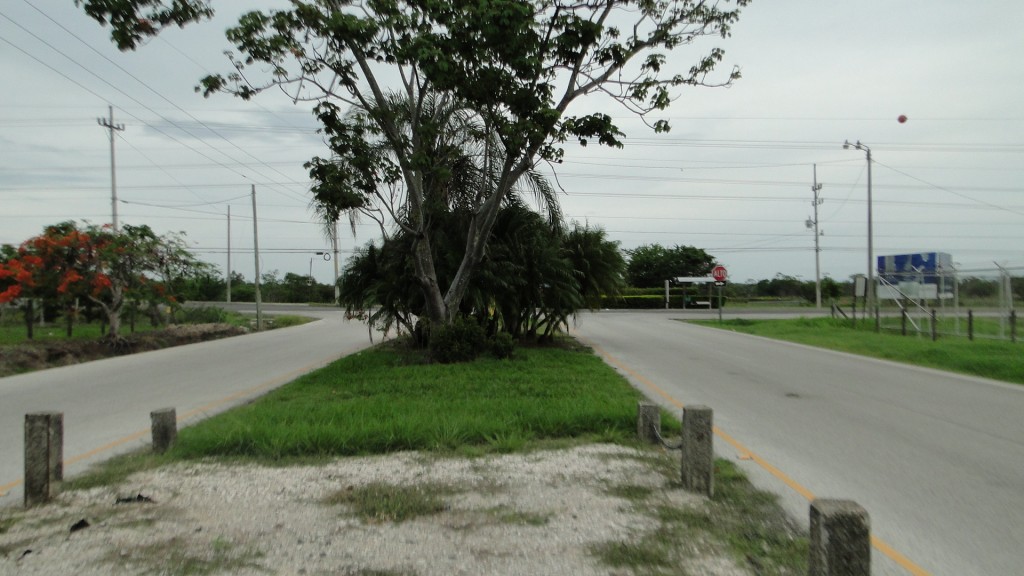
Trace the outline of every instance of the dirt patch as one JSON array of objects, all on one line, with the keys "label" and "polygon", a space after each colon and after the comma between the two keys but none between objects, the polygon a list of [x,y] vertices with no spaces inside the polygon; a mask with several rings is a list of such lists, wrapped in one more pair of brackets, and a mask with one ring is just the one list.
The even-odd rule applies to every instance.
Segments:
[{"label": "dirt patch", "polygon": [[33,342],[0,348],[0,377],[129,354],[206,341],[248,333],[247,329],[227,324],[196,324],[192,325],[176,325],[163,329],[127,335],[116,347],[106,340],[54,340]]},{"label": "dirt patch", "polygon": [[[686,574],[709,576],[750,576],[752,572],[719,541],[691,538],[668,542],[662,558],[628,557],[609,561],[601,551],[611,547],[633,550],[661,526],[652,509],[695,515],[705,506],[705,499],[683,492],[678,485],[635,457],[645,455],[627,447],[599,444],[563,450],[476,458],[438,457],[412,452],[379,456],[344,458],[317,466],[273,467],[237,463],[187,462],[139,473],[115,485],[64,493],[52,504],[18,512],[7,534],[0,534],[0,574],[36,575],[185,574],[288,574],[370,576],[532,575],[623,576]],[[373,487],[375,507],[379,508],[382,493],[394,501],[388,504],[410,514],[367,514],[352,496]],[[411,491],[441,502],[422,510],[408,498]],[[150,500],[118,504],[120,496],[140,494]],[[621,493],[620,486],[643,487],[643,496]]]}]

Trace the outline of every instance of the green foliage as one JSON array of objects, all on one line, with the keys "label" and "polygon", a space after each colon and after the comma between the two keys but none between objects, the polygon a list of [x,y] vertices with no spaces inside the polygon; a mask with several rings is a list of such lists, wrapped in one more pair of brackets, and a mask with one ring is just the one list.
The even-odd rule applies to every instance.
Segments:
[{"label": "green foliage", "polygon": [[326,500],[327,504],[348,506],[355,515],[372,522],[402,522],[419,517],[440,513],[450,508],[442,497],[454,491],[448,486],[419,484],[410,486],[402,486],[378,483],[348,488],[330,495]]},{"label": "green foliage", "polygon": [[671,248],[666,248],[658,244],[650,244],[626,251],[629,256],[629,262],[626,269],[627,280],[630,286],[644,288],[655,288],[663,286],[665,281],[678,277],[701,277],[708,276],[715,264],[714,258],[703,250],[694,247],[677,245]]},{"label": "green foliage", "polygon": [[470,319],[460,317],[455,319],[451,323],[432,327],[428,344],[431,360],[445,364],[471,361],[476,359],[485,348],[486,339],[484,330],[478,323]]},{"label": "green foliage", "polygon": [[229,320],[229,313],[222,308],[211,306],[204,306],[200,307],[183,307],[174,312],[174,317],[176,322],[186,324],[221,323],[227,323]]},{"label": "green foliage", "polygon": [[[406,450],[448,450],[474,447],[483,450],[521,449],[544,439],[591,437],[635,438],[637,391],[589,351],[553,347],[535,348],[513,362],[485,359],[459,364],[424,364],[421,358],[399,345],[377,348],[348,357],[302,377],[248,405],[182,429],[171,453],[173,458],[199,458],[207,456],[247,456],[265,460],[379,453]],[[665,421],[664,431],[678,430],[678,421]]]},{"label": "green foliage", "polygon": [[491,344],[492,354],[498,359],[507,359],[511,358],[515,350],[515,338],[510,334],[506,332],[499,332],[492,337]]},{"label": "green foliage", "polygon": [[[631,112],[646,113],[667,108],[678,88],[686,86],[722,86],[740,77],[737,68],[715,79],[713,72],[724,56],[721,48],[711,48],[688,67],[665,67],[667,53],[705,37],[727,37],[748,0],[715,3],[602,1],[592,3],[491,0],[483,2],[378,2],[351,11],[345,2],[296,2],[286,9],[248,12],[226,34],[239,53],[229,53],[233,72],[201,79],[203,94],[224,91],[249,99],[269,88],[280,88],[298,98],[321,101],[316,108],[332,157],[308,162],[317,208],[326,222],[336,222],[343,212],[360,211],[376,219],[387,213],[412,238],[413,270],[428,318],[441,324],[461,310],[471,276],[484,257],[499,210],[514,195],[540,159],[559,160],[564,141],[622,147],[621,133],[609,114],[566,115],[575,99],[604,91]],[[199,0],[165,3],[148,0],[78,0],[93,19],[111,24],[114,41],[124,50],[132,47],[170,22],[182,24],[210,16],[210,2]],[[460,238],[461,251],[439,255],[431,245],[441,230],[438,214],[458,208],[470,216]],[[455,273],[445,282],[438,281],[436,258],[456,256]],[[386,79],[403,78],[400,92],[389,92]],[[656,133],[669,130],[665,119],[653,123]],[[591,286],[581,287],[588,298]]]}]

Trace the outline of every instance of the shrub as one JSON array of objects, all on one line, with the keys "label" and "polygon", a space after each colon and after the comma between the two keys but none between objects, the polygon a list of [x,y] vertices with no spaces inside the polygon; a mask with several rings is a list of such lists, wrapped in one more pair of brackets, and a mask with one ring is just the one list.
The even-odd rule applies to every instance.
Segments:
[{"label": "shrub", "polygon": [[433,362],[446,363],[468,362],[474,360],[484,349],[486,342],[485,333],[482,326],[472,320],[463,318],[455,318],[452,323],[442,326],[432,326],[429,332],[429,351]]},{"label": "shrub", "polygon": [[184,307],[177,310],[174,315],[175,322],[183,324],[195,324],[224,323],[228,322],[228,312],[223,309],[216,307],[202,306],[204,307]]},{"label": "shrub", "polygon": [[415,346],[420,348],[424,348],[428,347],[430,340],[430,329],[431,327],[429,319],[425,318],[419,318],[416,322],[413,329],[412,334],[413,341]]},{"label": "shrub", "polygon": [[493,355],[499,359],[507,359],[512,357],[515,347],[515,340],[512,335],[506,332],[498,332],[494,337],[491,343],[492,351]]}]

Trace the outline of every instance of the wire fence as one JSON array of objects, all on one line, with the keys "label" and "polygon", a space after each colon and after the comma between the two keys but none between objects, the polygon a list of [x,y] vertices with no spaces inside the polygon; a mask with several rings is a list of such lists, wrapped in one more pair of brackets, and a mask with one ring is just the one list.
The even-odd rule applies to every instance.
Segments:
[{"label": "wire fence", "polygon": [[1016,341],[1020,338],[1017,309],[1024,305],[1024,267],[1015,268],[997,267],[991,269],[961,270],[946,272],[929,272],[887,273],[879,275],[876,289],[877,312],[859,310],[854,321],[874,322],[880,331],[894,332],[921,337],[962,337],[972,339],[994,339]]}]

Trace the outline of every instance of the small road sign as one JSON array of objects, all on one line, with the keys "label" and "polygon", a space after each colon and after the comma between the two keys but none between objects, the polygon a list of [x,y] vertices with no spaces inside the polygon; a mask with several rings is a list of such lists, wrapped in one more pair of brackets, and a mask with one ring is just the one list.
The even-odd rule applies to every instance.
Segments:
[{"label": "small road sign", "polygon": [[716,284],[720,282],[724,283],[727,279],[727,270],[724,266],[718,265],[713,268],[711,273],[712,277],[716,282]]}]

